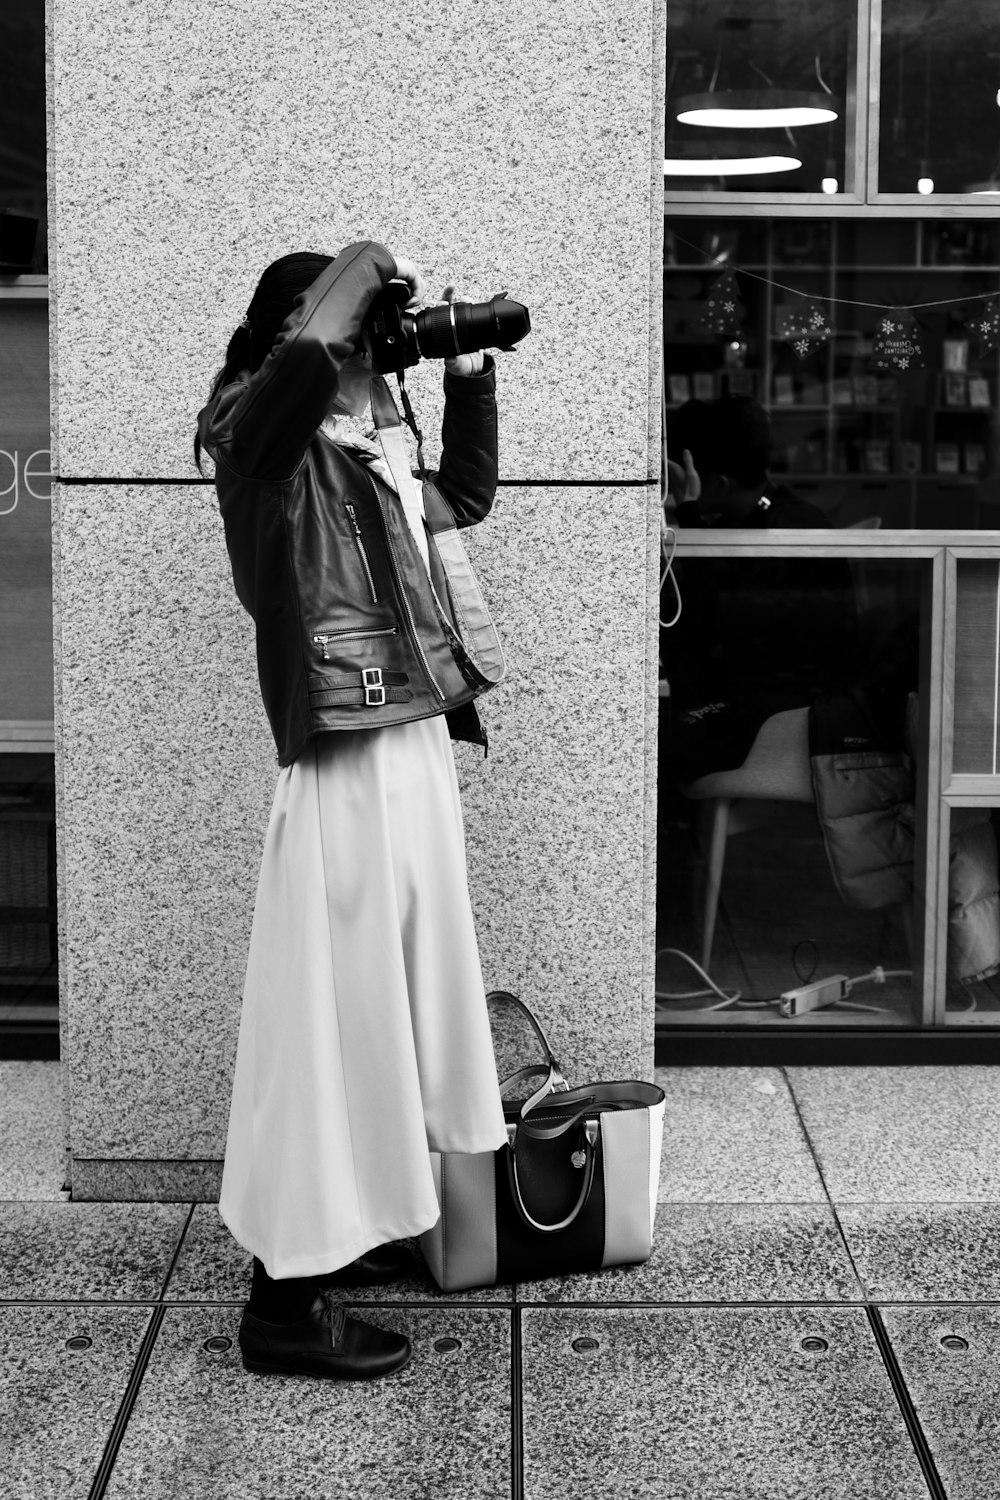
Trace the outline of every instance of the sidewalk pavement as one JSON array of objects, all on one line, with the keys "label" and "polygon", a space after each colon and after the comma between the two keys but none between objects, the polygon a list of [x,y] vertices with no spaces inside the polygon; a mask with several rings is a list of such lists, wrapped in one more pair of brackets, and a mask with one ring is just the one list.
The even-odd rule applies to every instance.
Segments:
[{"label": "sidewalk pavement", "polygon": [[235,1341],[250,1265],[209,1204],[65,1202],[57,1063],[0,1063],[0,1494],[7,1500],[176,1500],[340,1500],[820,1500],[999,1500],[1000,1487],[1000,1068],[983,1067],[657,1069],[667,1105],[655,1251],[648,1265],[441,1297],[417,1260],[407,1282],[344,1293],[373,1321],[408,1332],[415,1355],[404,1371],[377,1383],[353,1385],[246,1375]]}]

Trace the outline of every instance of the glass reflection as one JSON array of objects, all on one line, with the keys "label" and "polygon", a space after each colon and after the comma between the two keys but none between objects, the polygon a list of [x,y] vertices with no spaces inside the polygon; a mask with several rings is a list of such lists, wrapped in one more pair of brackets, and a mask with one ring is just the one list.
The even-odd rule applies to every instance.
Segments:
[{"label": "glass reflection", "polygon": [[848,112],[852,107],[852,69],[857,10],[855,0],[834,0],[822,9],[781,7],[745,0],[735,8],[725,0],[671,0],[667,14],[667,59],[665,185],[668,191],[835,192],[844,190]]},{"label": "glass reflection", "polygon": [[[998,406],[1000,332],[983,333],[1000,289],[1000,229],[994,222],[945,220],[686,220],[673,216],[666,228],[664,282],[665,403],[667,419],[691,398],[709,402],[730,396],[750,397],[766,408],[771,424],[770,474],[822,513],[827,525],[993,530],[1000,519],[1000,440]],[[893,358],[880,361],[880,323],[890,315],[906,327],[918,356],[911,358],[894,332]],[[732,273],[733,322],[707,318],[710,299],[724,272]]]},{"label": "glass reflection", "polygon": [[971,193],[1000,201],[1000,116],[997,97],[1000,84],[1000,46],[997,41],[997,8],[994,0],[970,0],[960,5],[940,4],[938,0],[883,0],[878,191],[886,193]]},{"label": "glass reflection", "polygon": [[[683,606],[679,620],[661,630],[659,806],[658,994],[664,1019],[688,1022],[716,1004],[734,1012],[752,1007],[775,1020],[783,1014],[782,994],[839,973],[851,981],[831,1006],[823,1005],[805,1025],[855,1007],[889,1023],[912,1021],[915,854],[920,572],[918,564],[835,558],[688,557],[674,566]],[[690,954],[721,993],[712,992],[681,953]],[[662,597],[665,622],[675,614],[670,586]]]},{"label": "glass reflection", "polygon": [[45,0],[6,0],[0,11],[0,274],[44,273],[47,267],[46,194],[45,33]]}]

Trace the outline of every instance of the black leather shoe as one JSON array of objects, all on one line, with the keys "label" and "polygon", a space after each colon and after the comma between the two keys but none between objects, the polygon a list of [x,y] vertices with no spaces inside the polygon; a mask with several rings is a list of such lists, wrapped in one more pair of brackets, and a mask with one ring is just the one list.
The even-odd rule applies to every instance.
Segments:
[{"label": "black leather shoe", "polygon": [[318,1293],[306,1317],[290,1325],[267,1323],[244,1309],[239,1332],[239,1342],[246,1370],[258,1373],[307,1375],[322,1378],[361,1380],[384,1376],[405,1366],[412,1353],[410,1342],[405,1336],[370,1325],[347,1314],[328,1290]]},{"label": "black leather shoe", "polygon": [[403,1244],[391,1243],[370,1250],[354,1261],[336,1271],[317,1277],[320,1287],[339,1286],[364,1286],[379,1285],[401,1279],[413,1273],[415,1266],[414,1256]]}]

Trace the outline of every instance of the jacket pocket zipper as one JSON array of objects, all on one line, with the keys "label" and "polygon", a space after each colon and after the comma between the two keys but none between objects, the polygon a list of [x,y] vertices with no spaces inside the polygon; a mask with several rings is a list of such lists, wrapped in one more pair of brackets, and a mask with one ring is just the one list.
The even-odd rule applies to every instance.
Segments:
[{"label": "jacket pocket zipper", "polygon": [[378,596],[368,554],[357,517],[355,506],[350,502],[344,502],[353,529],[356,546],[362,563],[368,584],[372,603],[378,603]]},{"label": "jacket pocket zipper", "polygon": [[[428,681],[442,702],[447,701],[446,694],[435,677],[418,635],[415,619],[393,554],[388,528],[380,506],[379,516],[386,539],[386,553],[396,586],[398,596],[408,623],[413,643],[419,656]],[[371,481],[374,489],[374,482],[369,475]]]},{"label": "jacket pocket zipper", "polygon": [[320,646],[323,661],[329,661],[328,646],[330,642],[389,636],[398,634],[398,626],[368,629],[364,628],[343,630],[312,634],[312,639],[315,645]]}]

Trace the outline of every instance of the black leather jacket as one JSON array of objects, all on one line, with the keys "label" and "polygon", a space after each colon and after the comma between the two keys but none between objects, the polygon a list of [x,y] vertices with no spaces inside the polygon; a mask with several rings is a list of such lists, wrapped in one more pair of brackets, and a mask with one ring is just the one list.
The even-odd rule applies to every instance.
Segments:
[{"label": "black leather jacket", "polygon": [[491,360],[477,377],[446,374],[442,462],[432,490],[425,492],[433,590],[397,495],[356,456],[319,431],[336,392],[339,367],[359,343],[363,319],[374,297],[397,269],[387,248],[371,241],[346,247],[299,299],[270,355],[256,373],[245,372],[220,390],[199,415],[200,440],[216,462],[216,485],[237,594],[255,622],[260,687],[282,766],[295,760],[314,733],[400,723],[447,712],[452,735],[486,744],[471,701],[483,688],[462,674],[434,596],[448,613],[452,606],[432,534],[446,525],[468,526],[484,518],[493,504],[497,475],[495,376]]}]

